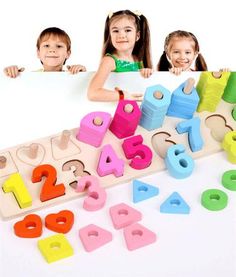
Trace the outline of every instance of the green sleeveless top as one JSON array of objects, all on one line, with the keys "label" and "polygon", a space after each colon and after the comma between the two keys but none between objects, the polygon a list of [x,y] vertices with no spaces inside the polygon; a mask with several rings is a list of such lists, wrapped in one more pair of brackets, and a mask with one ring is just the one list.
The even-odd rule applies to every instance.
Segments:
[{"label": "green sleeveless top", "polygon": [[143,62],[131,62],[123,60],[117,59],[114,55],[107,53],[106,56],[109,56],[113,58],[115,62],[116,68],[113,72],[130,72],[139,71],[139,69],[143,68]]}]

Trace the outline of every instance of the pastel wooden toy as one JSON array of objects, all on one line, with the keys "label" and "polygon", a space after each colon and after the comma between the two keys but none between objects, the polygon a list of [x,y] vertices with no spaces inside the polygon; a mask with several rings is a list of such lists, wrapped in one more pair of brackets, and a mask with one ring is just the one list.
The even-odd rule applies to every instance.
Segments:
[{"label": "pastel wooden toy", "polygon": [[110,174],[114,174],[117,177],[119,177],[123,175],[124,173],[124,162],[123,160],[118,158],[114,150],[110,144],[106,145],[105,145],[102,147],[100,156],[97,169],[97,172],[99,176],[105,176]]},{"label": "pastel wooden toy", "polygon": [[167,154],[165,160],[166,166],[170,174],[174,177],[178,179],[185,178],[191,175],[192,172],[194,168],[194,162],[192,158],[184,152],[185,152],[185,147],[180,144],[179,144],[171,146],[167,151]]},{"label": "pastel wooden toy", "polygon": [[91,224],[84,227],[79,230],[79,236],[81,240],[86,251],[89,252],[93,251],[99,248],[108,243],[112,240],[112,233],[100,227],[93,224]]},{"label": "pastel wooden toy", "polygon": [[46,179],[42,188],[40,195],[40,200],[43,201],[47,201],[65,194],[65,187],[63,183],[59,184],[56,184],[57,178],[57,173],[55,168],[51,165],[47,164],[43,164],[35,168],[32,173],[32,178],[31,178],[33,183],[41,182],[42,181],[42,177],[46,177]]},{"label": "pastel wooden toy", "polygon": [[152,86],[147,88],[145,92],[144,99],[141,106],[142,115],[139,123],[140,125],[141,126],[147,130],[153,130],[162,126],[168,107],[170,103],[171,95],[170,91],[160,85],[155,85],[157,86]]},{"label": "pastel wooden toy", "polygon": [[224,172],[224,173],[222,177],[222,185],[226,188],[232,191],[236,191],[236,170],[231,170]]},{"label": "pastel wooden toy", "polygon": [[222,146],[225,151],[226,151],[228,160],[232,163],[235,164],[236,164],[236,131],[231,131],[226,134],[222,143]]},{"label": "pastel wooden toy", "polygon": [[155,242],[157,238],[155,233],[138,223],[135,223],[125,228],[124,229],[124,236],[128,250],[132,251],[142,247],[146,246]]},{"label": "pastel wooden toy", "polygon": [[226,193],[220,190],[216,189],[208,189],[202,193],[201,200],[201,202],[202,206],[209,210],[214,211],[218,211],[223,209],[227,206],[228,202],[228,197]]},{"label": "pastel wooden toy", "polygon": [[61,233],[68,233],[71,229],[74,223],[74,213],[68,210],[63,210],[59,212],[54,214],[48,214],[45,218],[45,226],[49,229],[56,232]]},{"label": "pastel wooden toy", "polygon": [[109,113],[103,112],[92,112],[83,117],[80,123],[80,127],[78,131],[77,130],[76,138],[79,140],[99,148],[100,144],[101,145],[106,132],[110,124],[111,119],[111,115]]},{"label": "pastel wooden toy", "polygon": [[7,160],[5,156],[0,156],[0,169],[2,169],[6,167]]},{"label": "pastel wooden toy", "polygon": [[[7,220],[22,216],[50,206],[54,206],[85,195],[85,192],[76,192],[77,184],[81,177],[91,175],[96,176],[104,189],[121,183],[131,182],[131,180],[155,173],[166,169],[165,159],[167,151],[172,145],[181,144],[185,146],[186,152],[193,160],[222,150],[222,142],[226,134],[231,131],[236,130],[236,122],[232,116],[232,111],[235,105],[221,100],[217,108],[215,113],[208,112],[198,113],[194,115],[199,117],[201,124],[201,134],[204,144],[201,150],[192,153],[189,143],[188,138],[186,134],[179,134],[175,129],[181,119],[167,116],[165,116],[163,127],[149,131],[138,125],[135,131],[135,136],[142,136],[143,143],[136,143],[136,138],[129,144],[132,151],[133,158],[127,158],[122,146],[122,141],[118,138],[107,128],[103,137],[102,142],[99,148],[94,147],[93,145],[87,144],[77,139],[78,128],[67,130],[68,132],[61,131],[48,136],[0,150],[0,156],[5,157],[7,161],[2,163],[0,170],[0,183],[2,188],[6,180],[13,174],[19,173],[24,181],[24,185],[32,199],[32,205],[25,208],[20,208],[18,202],[12,193],[5,193],[4,189],[0,189],[0,212],[2,220]],[[56,184],[65,184],[58,196],[44,201],[40,201],[40,195],[45,186],[43,180],[38,183],[33,183],[31,178],[34,168],[46,164],[50,164],[56,171]],[[103,146],[110,144],[116,155],[120,159],[124,160],[124,172],[122,176],[116,177],[113,173],[102,177],[97,172],[97,168],[101,150]],[[105,118],[95,112],[90,121],[93,132],[89,129],[85,129],[88,137],[91,136],[95,137],[105,125]],[[29,157],[29,149],[32,144],[38,145],[37,157],[33,159]],[[143,157],[138,154],[140,150],[146,155],[145,148],[150,150],[152,154],[152,158]],[[49,189],[50,195],[55,196],[55,190],[58,185],[52,185]],[[136,163],[136,167],[129,166],[133,159]],[[143,160],[146,161],[143,168],[140,168],[140,161],[142,165]],[[130,112],[133,106],[128,105],[126,108]],[[61,144],[65,137],[65,150]],[[230,144],[234,143],[233,137],[230,137]],[[97,192],[96,192],[92,201],[95,203]],[[162,95],[158,94],[157,98],[162,99]],[[147,106],[149,112],[151,106]],[[133,128],[132,122],[129,122]]]},{"label": "pastel wooden toy", "polygon": [[87,187],[87,193],[88,197],[84,200],[83,208],[89,211],[95,211],[101,209],[105,205],[106,199],[106,192],[104,188],[100,187],[99,180],[94,176],[83,176],[79,181],[76,190],[77,192],[81,192],[84,191]]},{"label": "pastel wooden toy", "polygon": [[114,228],[116,229],[120,229],[125,227],[142,219],[142,215],[140,212],[133,208],[129,206],[124,203],[121,203],[111,207],[109,211],[113,224]]},{"label": "pastel wooden toy", "polygon": [[175,117],[179,118],[190,119],[194,116],[193,115],[197,108],[199,101],[199,97],[197,92],[195,88],[194,87],[195,80],[193,78],[189,78],[183,83],[175,90],[174,91],[171,96],[171,102],[168,109],[167,114],[169,116]]},{"label": "pastel wooden toy", "polygon": [[47,238],[39,240],[38,243],[38,247],[41,253],[47,262],[50,263],[69,257],[73,255],[74,251],[72,247],[64,235],[65,234],[57,234]]},{"label": "pastel wooden toy", "polygon": [[141,144],[143,143],[143,139],[141,135],[137,135],[139,136],[134,136],[130,138],[124,140],[124,141],[122,145],[123,150],[127,159],[132,159],[130,163],[130,166],[135,169],[143,169],[147,167],[151,164],[152,160],[152,152],[148,146]]},{"label": "pastel wooden toy", "polygon": [[28,155],[30,159],[35,159],[37,157],[38,149],[39,148],[38,144],[34,143],[32,143],[29,147],[29,151]]},{"label": "pastel wooden toy", "polygon": [[138,180],[133,180],[133,202],[135,203],[146,200],[159,194],[159,190],[158,188],[153,186],[149,184],[147,184]]},{"label": "pastel wooden toy", "polygon": [[119,138],[123,138],[134,135],[134,134],[136,130],[141,116],[141,112],[139,107],[135,101],[129,100],[120,100],[118,104],[113,118],[110,125],[109,129],[115,136]]},{"label": "pastel wooden toy", "polygon": [[14,224],[14,230],[15,234],[19,237],[26,238],[33,238],[40,237],[42,233],[42,222],[41,217],[35,214],[31,214],[26,216],[25,216],[23,220],[19,221]]},{"label": "pastel wooden toy", "polygon": [[189,214],[190,212],[190,208],[189,206],[181,196],[178,192],[174,192],[161,204],[160,208],[160,212],[162,213],[177,214]]},{"label": "pastel wooden toy", "polygon": [[14,195],[21,209],[23,209],[32,206],[32,198],[29,192],[26,187],[24,182],[20,174],[18,173],[14,173],[4,182],[2,188],[5,193],[7,193],[12,192]]},{"label": "pastel wooden toy", "polygon": [[236,103],[236,94],[235,90],[236,84],[236,72],[231,72],[226,86],[224,90],[224,92],[222,98],[225,101],[229,103]]},{"label": "pastel wooden toy", "polygon": [[199,95],[200,99],[199,104],[197,110],[198,112],[207,111],[214,112],[216,109],[224,92],[224,90],[228,81],[230,73],[228,72],[220,72],[219,74],[212,72],[214,73],[208,72],[202,72],[198,83],[197,86],[197,91]]},{"label": "pastel wooden toy", "polygon": [[180,134],[187,132],[188,133],[188,137],[189,145],[191,149],[192,152],[200,151],[203,147],[204,142],[203,142],[201,134],[200,126],[201,122],[199,118],[197,117],[195,117],[189,120],[180,122],[176,127],[177,132]]},{"label": "pastel wooden toy", "polygon": [[69,146],[68,145],[70,138],[71,134],[69,130],[64,130],[62,133],[60,140],[60,141],[59,145],[60,149],[64,150],[65,149]]}]

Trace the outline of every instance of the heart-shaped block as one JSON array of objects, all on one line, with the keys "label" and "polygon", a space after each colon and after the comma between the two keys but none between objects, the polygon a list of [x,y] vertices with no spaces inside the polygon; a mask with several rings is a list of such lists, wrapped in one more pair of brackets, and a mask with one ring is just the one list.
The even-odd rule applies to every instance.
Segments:
[{"label": "heart-shaped block", "polygon": [[15,234],[19,237],[26,238],[33,238],[40,237],[42,233],[42,222],[41,217],[35,214],[31,214],[29,215],[28,215],[21,221],[16,222],[14,225],[14,230]]},{"label": "heart-shaped block", "polygon": [[55,214],[50,214],[46,216],[45,221],[45,226],[49,229],[56,232],[61,233],[65,233],[69,232],[72,227],[74,223],[74,215],[71,211],[67,210],[63,210]]}]

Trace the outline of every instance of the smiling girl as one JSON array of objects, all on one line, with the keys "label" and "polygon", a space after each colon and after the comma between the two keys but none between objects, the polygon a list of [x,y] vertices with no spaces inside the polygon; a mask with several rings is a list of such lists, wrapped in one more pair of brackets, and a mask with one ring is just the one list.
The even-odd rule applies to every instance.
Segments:
[{"label": "smiling girl", "polygon": [[125,99],[142,100],[143,95],[140,93],[131,93],[123,91],[120,89],[116,89],[113,91],[102,88],[111,71],[112,72],[124,72],[139,71],[143,77],[148,77],[153,73],[150,55],[150,35],[148,23],[145,16],[134,13],[129,10],[120,10],[108,16],[105,23],[104,40],[102,55],[102,57],[99,68],[91,81],[88,90],[88,98],[93,101],[116,101],[120,99]]},{"label": "smiling girl", "polygon": [[166,37],[164,47],[164,51],[158,63],[157,68],[158,71],[169,71],[177,75],[179,75],[183,71],[207,71],[207,66],[205,61],[203,57],[200,53],[200,49],[198,41],[193,33],[185,31],[179,30],[171,33]]}]

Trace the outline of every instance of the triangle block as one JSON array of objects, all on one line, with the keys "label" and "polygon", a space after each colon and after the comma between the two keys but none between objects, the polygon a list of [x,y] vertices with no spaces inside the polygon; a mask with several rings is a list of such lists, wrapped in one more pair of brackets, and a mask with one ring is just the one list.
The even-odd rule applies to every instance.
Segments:
[{"label": "triangle block", "polygon": [[124,229],[124,235],[126,243],[128,250],[134,250],[145,246],[151,244],[155,242],[157,238],[156,239],[156,234],[151,231],[140,224],[136,223],[133,224],[129,226]]},{"label": "triangle block", "polygon": [[114,228],[116,229],[120,229],[125,227],[138,221],[142,219],[142,214],[138,211],[131,207],[123,203],[121,203],[111,207],[109,211],[113,224]]},{"label": "triangle block", "polygon": [[181,214],[189,214],[190,212],[190,207],[180,195],[179,193],[175,192],[174,192],[161,204],[160,208],[160,212],[162,213]]},{"label": "triangle block", "polygon": [[90,252],[98,248],[111,241],[112,239],[112,233],[108,231],[93,224],[90,224],[79,230],[79,236],[82,242],[84,247],[87,252]]},{"label": "triangle block", "polygon": [[158,188],[148,184],[140,181],[138,180],[134,180],[133,183],[133,202],[136,203],[150,198],[155,196],[159,194],[159,190]]}]

